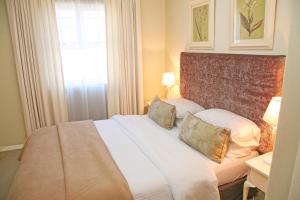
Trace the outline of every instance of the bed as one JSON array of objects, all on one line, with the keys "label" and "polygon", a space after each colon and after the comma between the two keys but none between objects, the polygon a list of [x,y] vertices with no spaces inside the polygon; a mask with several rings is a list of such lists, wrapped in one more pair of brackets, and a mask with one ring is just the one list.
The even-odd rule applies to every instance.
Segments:
[{"label": "bed", "polygon": [[[221,164],[212,161],[188,146],[179,139],[179,128],[174,128],[171,130],[163,129],[146,116],[114,116],[112,119],[104,121],[96,121],[95,124],[101,136],[110,150],[111,154],[123,173],[133,194],[135,199],[166,199],[171,200],[173,195],[177,191],[170,191],[170,187],[167,181],[175,177],[186,183],[198,174],[196,172],[200,170],[199,163],[208,167],[204,173],[209,173],[208,169],[214,171],[210,174],[213,182],[217,181],[214,185],[216,190],[217,186],[233,182],[242,178],[247,174],[247,169],[243,162],[258,155],[257,151],[252,151],[250,155],[240,158],[225,158]],[[176,199],[183,199],[183,191]],[[116,138],[124,137],[122,140],[122,146],[118,143],[121,141]],[[183,186],[173,190],[179,191]],[[148,161],[147,157],[151,159],[152,164]],[[179,178],[179,174],[184,176]],[[134,130],[131,126],[135,126]],[[149,188],[153,188],[152,192]],[[204,195],[201,195],[205,200]]]},{"label": "bed", "polygon": [[[262,120],[263,113],[272,97],[280,94],[284,67],[284,56],[262,56],[215,54],[181,53],[181,95],[185,98],[193,101],[207,108],[221,108],[234,112],[255,122],[262,129],[262,137],[260,146],[257,151],[253,151],[247,156],[240,158],[232,158],[226,157],[221,164],[212,161],[197,151],[189,147],[179,139],[179,128],[174,128],[170,130],[163,129],[146,116],[115,116],[108,120],[82,122],[57,125],[40,130],[28,141],[21,157],[21,164],[11,188],[8,199],[114,199],[182,200],[199,199],[211,200],[240,198],[242,183],[247,171],[244,161],[258,155],[258,151],[263,152],[272,148],[269,142],[270,129]],[[96,187],[102,184],[106,190],[111,190],[112,194],[104,193],[103,188]],[[106,167],[97,161],[105,159],[109,163]],[[108,171],[105,175],[98,171],[99,167]],[[107,155],[97,155],[95,151],[107,152]],[[91,173],[95,171],[95,176],[91,179]],[[105,147],[98,147],[102,141]],[[125,195],[122,198],[116,195]],[[92,192],[90,188],[96,188]],[[74,131],[77,135],[73,136]],[[102,180],[101,184],[97,182]]]}]

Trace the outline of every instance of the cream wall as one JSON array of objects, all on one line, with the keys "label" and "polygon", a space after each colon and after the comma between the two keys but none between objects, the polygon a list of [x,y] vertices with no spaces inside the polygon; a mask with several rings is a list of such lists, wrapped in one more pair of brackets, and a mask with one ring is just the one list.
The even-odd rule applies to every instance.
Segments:
[{"label": "cream wall", "polygon": [[299,77],[300,73],[300,58],[299,54],[300,50],[300,41],[299,37],[300,33],[300,25],[299,23],[300,15],[299,11],[300,7],[300,0],[293,0],[293,14],[289,48],[283,90],[282,108],[279,121],[277,138],[275,148],[273,162],[271,172],[269,187],[267,195],[267,200],[295,200],[299,199],[300,195],[300,140],[300,89],[299,91],[300,81]]},{"label": "cream wall", "polygon": [[[214,50],[203,50],[198,52],[227,53],[256,54],[287,54],[288,44],[291,0],[277,0],[276,24],[275,22],[276,31],[275,29],[274,50],[229,50],[229,36],[230,0],[215,0],[215,46]],[[189,4],[190,0],[166,0],[166,68],[176,72],[177,76],[179,75],[180,53],[181,52],[186,50],[186,42],[188,37],[189,19]]]},{"label": "cream wall", "polygon": [[0,0],[0,70],[0,94],[1,92],[0,99],[0,149],[1,151],[1,146],[16,145],[24,142],[25,136],[25,129],[20,100],[18,85],[17,81],[16,70],[13,56],[11,39],[10,35],[8,22],[6,9],[5,0]]},{"label": "cream wall", "polygon": [[165,91],[163,86],[161,85],[161,81],[162,75],[165,70],[165,13],[165,0],[141,0],[141,12],[142,34],[143,65],[144,91],[144,97],[145,101],[152,99],[156,94],[163,96]]}]

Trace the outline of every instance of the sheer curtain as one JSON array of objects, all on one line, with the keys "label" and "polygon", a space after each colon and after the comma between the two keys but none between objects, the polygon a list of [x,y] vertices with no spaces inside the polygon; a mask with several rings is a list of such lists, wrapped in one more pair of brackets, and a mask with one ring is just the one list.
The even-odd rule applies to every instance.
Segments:
[{"label": "sheer curtain", "polygon": [[65,86],[67,93],[67,97],[69,117],[69,121],[85,120],[90,119],[95,120],[107,118],[106,97],[107,71],[106,36],[105,7],[104,0],[56,0],[56,14],[59,33],[64,75]]}]

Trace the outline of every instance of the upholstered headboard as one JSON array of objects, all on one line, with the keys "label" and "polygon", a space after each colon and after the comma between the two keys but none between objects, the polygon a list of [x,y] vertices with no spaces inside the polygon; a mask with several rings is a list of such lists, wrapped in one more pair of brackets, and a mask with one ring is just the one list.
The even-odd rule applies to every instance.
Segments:
[{"label": "upholstered headboard", "polygon": [[253,121],[261,128],[262,134],[259,151],[264,152],[270,151],[272,147],[270,140],[271,129],[262,119],[269,102],[273,96],[277,96],[281,95],[281,91],[283,79],[285,56],[246,55],[228,54],[189,53],[181,53],[180,84],[180,88],[181,96],[191,100],[207,108],[221,108],[236,113]]}]

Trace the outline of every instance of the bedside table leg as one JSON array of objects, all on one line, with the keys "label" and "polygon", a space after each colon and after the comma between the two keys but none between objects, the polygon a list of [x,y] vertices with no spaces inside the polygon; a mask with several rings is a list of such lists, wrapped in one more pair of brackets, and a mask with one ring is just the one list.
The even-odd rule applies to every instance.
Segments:
[{"label": "bedside table leg", "polygon": [[248,195],[250,187],[251,188],[255,188],[255,186],[246,180],[244,183],[243,194],[243,200],[247,200]]}]

